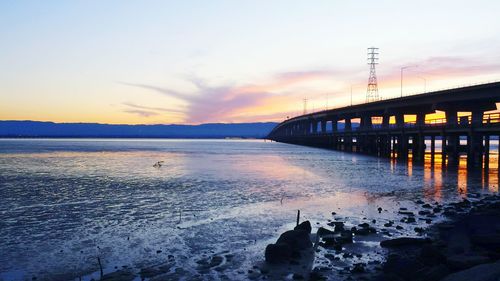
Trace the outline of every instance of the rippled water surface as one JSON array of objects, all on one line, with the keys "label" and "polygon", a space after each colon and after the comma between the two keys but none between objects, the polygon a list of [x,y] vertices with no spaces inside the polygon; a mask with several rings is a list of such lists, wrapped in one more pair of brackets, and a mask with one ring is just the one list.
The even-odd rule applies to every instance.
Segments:
[{"label": "rippled water surface", "polygon": [[[95,276],[97,256],[101,256],[106,273],[125,266],[136,269],[164,262],[171,254],[188,277],[195,273],[196,261],[205,254],[229,251],[237,258],[225,274],[230,277],[237,276],[239,270],[263,259],[264,245],[275,240],[281,231],[293,226],[297,209],[301,210],[302,218],[324,223],[334,210],[353,219],[377,215],[377,206],[395,210],[417,198],[444,202],[466,196],[472,192],[498,192],[498,174],[496,154],[491,157],[489,171],[469,173],[463,164],[457,168],[443,169],[438,160],[434,166],[428,161],[423,165],[359,155],[257,140],[85,140],[0,140],[0,280],[25,280],[35,276],[51,278]],[[160,168],[152,167],[156,161],[164,161]],[[499,149],[495,142],[492,151]]]}]

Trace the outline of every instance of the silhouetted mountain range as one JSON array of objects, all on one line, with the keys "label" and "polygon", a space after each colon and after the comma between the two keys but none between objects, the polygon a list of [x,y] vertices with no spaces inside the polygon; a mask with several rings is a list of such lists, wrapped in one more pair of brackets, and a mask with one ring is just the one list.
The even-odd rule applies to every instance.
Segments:
[{"label": "silhouetted mountain range", "polygon": [[259,123],[211,123],[196,125],[120,125],[89,123],[62,123],[31,121],[0,121],[0,137],[93,137],[102,138],[107,137],[144,138],[224,138],[228,137],[255,138],[264,138],[278,123],[271,122]]}]

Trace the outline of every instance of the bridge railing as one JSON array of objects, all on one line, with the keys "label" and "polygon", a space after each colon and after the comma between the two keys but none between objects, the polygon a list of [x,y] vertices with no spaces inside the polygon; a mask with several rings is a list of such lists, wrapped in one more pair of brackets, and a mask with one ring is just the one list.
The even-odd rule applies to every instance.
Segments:
[{"label": "bridge railing", "polygon": [[[426,119],[424,125],[418,125],[416,121],[406,121],[404,124],[404,128],[415,128],[419,127],[426,128],[434,127],[457,128],[466,128],[472,126],[472,115],[466,115],[457,117],[456,124],[449,124],[446,118],[442,118]],[[498,125],[500,122],[500,112],[496,113],[483,114],[482,126],[486,127],[489,126]],[[365,128],[357,126],[352,128],[351,131],[355,132],[358,131],[365,131],[380,130],[387,129],[391,130],[402,128],[397,124],[390,124],[385,128],[379,123],[373,125],[369,128]],[[315,133],[311,132],[304,135],[323,135],[332,134],[333,131],[322,132],[319,130]],[[344,128],[340,129],[340,128],[335,131],[338,132],[344,132],[349,131]]]}]

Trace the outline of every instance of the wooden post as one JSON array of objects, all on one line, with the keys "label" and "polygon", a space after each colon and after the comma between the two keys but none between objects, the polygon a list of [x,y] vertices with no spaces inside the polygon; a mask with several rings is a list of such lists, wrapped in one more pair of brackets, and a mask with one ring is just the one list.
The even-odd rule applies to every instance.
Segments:
[{"label": "wooden post", "polygon": [[299,209],[297,213],[296,223],[297,227],[299,225],[300,217],[300,211]]},{"label": "wooden post", "polygon": [[103,271],[100,257],[98,255],[97,259],[100,271],[100,277],[102,280],[103,276]]}]

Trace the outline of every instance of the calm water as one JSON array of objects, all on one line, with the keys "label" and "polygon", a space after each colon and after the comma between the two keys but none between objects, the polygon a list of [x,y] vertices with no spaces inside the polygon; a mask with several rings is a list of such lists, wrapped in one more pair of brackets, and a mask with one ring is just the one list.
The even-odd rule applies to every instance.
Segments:
[{"label": "calm water", "polygon": [[[106,273],[125,266],[136,269],[163,262],[172,254],[175,258],[175,268],[181,268],[186,276],[195,275],[196,260],[207,254],[229,251],[236,257],[224,274],[232,278],[262,259],[265,245],[275,240],[281,231],[293,226],[297,209],[301,210],[303,218],[324,224],[334,211],[355,220],[363,217],[389,219],[400,206],[413,206],[412,200],[443,201],[456,200],[472,192],[498,192],[498,173],[496,155],[492,155],[490,169],[487,173],[468,173],[463,165],[456,169],[442,169],[438,160],[434,166],[428,160],[424,166],[359,155],[263,141],[216,140],[0,140],[0,280],[24,280],[33,277],[76,276],[96,276],[96,255],[102,256]],[[390,211],[380,216],[376,210],[379,205]],[[160,169],[152,167],[156,161],[165,161]],[[214,272],[211,277],[218,279],[220,273]],[[498,151],[496,142],[491,150]]]}]

